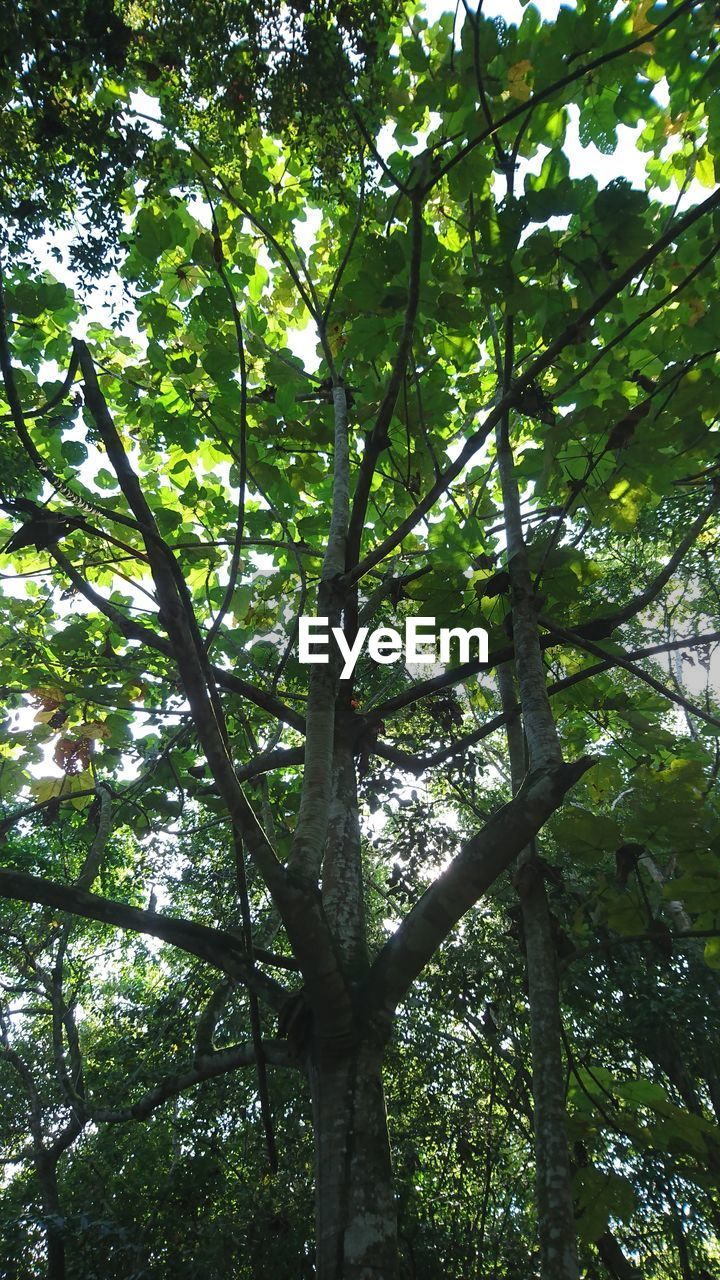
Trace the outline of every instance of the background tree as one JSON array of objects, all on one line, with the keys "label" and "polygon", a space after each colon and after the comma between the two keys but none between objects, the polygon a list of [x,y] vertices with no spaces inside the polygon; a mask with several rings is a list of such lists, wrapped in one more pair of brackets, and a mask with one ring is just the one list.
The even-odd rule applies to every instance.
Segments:
[{"label": "background tree", "polygon": [[[389,0],[371,6],[364,0],[343,4],[299,0],[282,6],[236,0],[217,8],[173,0],[169,3],[115,3],[111,0],[63,0],[55,6],[3,4],[3,53],[0,88],[3,110],[0,138],[3,171],[2,216],[15,255],[22,253],[31,237],[44,234],[48,221],[73,231],[79,214],[83,230],[70,243],[70,257],[79,275],[91,281],[104,273],[123,224],[123,193],[138,177],[165,192],[162,156],[141,113],[149,93],[172,125],[202,131],[232,173],[260,122],[296,146],[311,139],[316,165],[330,174],[347,148],[346,99],[359,84],[376,98],[381,88],[373,69],[400,7]],[[137,106],[132,116],[125,109],[131,97]]]},{"label": "background tree", "polygon": [[[303,129],[266,111],[240,131],[220,89],[205,104],[210,62],[191,45],[183,76],[163,78],[144,155],[126,173],[120,263],[125,323],[83,317],[70,287],[6,251],[0,341],[6,408],[0,441],[10,583],[3,599],[3,680],[10,714],[2,750],[6,999],[2,1048],[9,1103],[8,1240],[29,1275],[44,1247],[52,1277],[133,1266],[143,1275],[193,1274],[206,1217],[222,1224],[212,1244],[216,1274],[252,1275],[272,1267],[330,1278],[503,1272],[558,1277],[699,1274],[717,1259],[717,1024],[700,993],[716,996],[718,819],[713,791],[718,763],[712,651],[719,638],[712,560],[717,534],[717,326],[710,303],[716,272],[714,12],[689,2],[673,6],[583,4],[546,23],[531,5],[516,27],[469,10],[431,25],[414,11],[373,65],[378,95],[350,77],[340,131]],[[297,660],[297,618],[314,611],[346,632],[432,615],[440,626],[487,626],[491,657],[432,671],[360,660],[353,679],[341,679],[341,658],[309,669]],[[573,177],[567,129],[577,120],[581,143],[612,153],[619,123],[639,126],[647,186]],[[145,126],[136,70],[117,70],[121,127]],[[103,62],[82,45],[66,59],[94,94]],[[313,1128],[316,1237],[303,1218]],[[139,1187],[140,1214],[116,1203],[123,1171]],[[82,167],[58,177],[82,209]],[[226,1172],[242,1150],[243,1185]],[[251,1115],[263,1131],[265,1176]]]}]

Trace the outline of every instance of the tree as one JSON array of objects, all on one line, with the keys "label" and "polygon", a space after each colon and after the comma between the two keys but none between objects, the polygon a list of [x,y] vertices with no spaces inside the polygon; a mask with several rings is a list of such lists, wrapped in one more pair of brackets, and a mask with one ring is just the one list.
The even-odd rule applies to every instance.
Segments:
[{"label": "tree", "polygon": [[[3,599],[4,682],[10,706],[36,708],[35,725],[10,726],[1,760],[8,862],[0,877],[7,908],[9,995],[3,1045],[18,1133],[23,1085],[52,1277],[73,1266],[55,1172],[66,1152],[68,1196],[83,1180],[85,1142],[101,1149],[116,1122],[143,1118],[205,1080],[252,1067],[271,1169],[277,1161],[274,1110],[298,1144],[299,1116],[274,1068],[307,1087],[315,1135],[316,1276],[389,1280],[398,1273],[397,1213],[383,1087],[383,1064],[404,1118],[418,1110],[417,1072],[402,1035],[453,1034],[481,1055],[470,1088],[490,1089],[489,1118],[469,1251],[439,1212],[426,1239],[462,1274],[513,1257],[501,1216],[517,1216],[542,1280],[573,1280],[582,1264],[628,1277],[641,1257],[662,1277],[666,1249],[649,1245],[664,1203],[676,1204],[669,1237],[683,1272],[711,1263],[717,1220],[717,1078],[689,1004],[671,1015],[689,1036],[676,1055],[652,1031],[630,989],[652,989],[647,950],[666,966],[663,1018],[688,974],[703,988],[718,965],[717,709],[709,676],[718,623],[711,563],[717,532],[717,324],[711,305],[717,248],[715,15],[702,5],[643,3],[585,3],[544,23],[531,5],[517,27],[472,11],[430,25],[415,11],[375,70],[381,107],[363,100],[363,77],[349,87],[332,180],[319,185],[313,132],[281,138],[255,121],[237,141],[219,100],[205,118],[171,82],[158,98],[163,133],[127,181],[120,275],[138,333],[93,320],[73,337],[80,307],[69,288],[24,262],[5,262],[0,341],[5,396],[2,489],[14,583]],[[366,629],[433,617],[438,626],[487,629],[490,655],[451,661],[440,672],[361,656],[351,676],[336,643],[325,665],[299,661],[299,620],[315,613],[353,646]],[[110,978],[87,949],[110,929],[124,936],[114,987],[148,1028],[166,1028],[165,1053],[131,1044],[139,1075],[119,1102],[126,1059],[78,996]],[[582,143],[612,153],[618,124],[640,125],[648,185],[572,177],[566,137],[574,116]],[[466,938],[477,970],[486,946],[501,964],[498,991],[461,973]],[[413,1185],[411,1156],[403,1186],[402,1268],[421,1275],[405,1208]],[[688,693],[673,653],[707,668],[705,692]],[[456,1136],[449,1148],[460,1183],[475,1151]],[[595,1007],[622,998],[616,1025],[599,1032]],[[707,1235],[689,1245],[681,1216],[687,1202]],[[42,1052],[28,1035],[29,1001],[50,1039]],[[618,1236],[636,1198],[647,1234]],[[499,1211],[499,1170],[519,1184],[514,1203]],[[521,1176],[533,1130],[535,1203]],[[168,1047],[191,1038],[195,1049],[170,1071]],[[148,1274],[173,1264],[158,1243]],[[425,1021],[397,1011],[416,999]]]},{"label": "tree", "polygon": [[[153,186],[159,155],[139,105],[148,94],[160,102],[165,119],[176,127],[201,128],[233,171],[247,131],[261,122],[296,145],[312,133],[316,164],[329,173],[343,147],[345,97],[360,82],[375,95],[381,91],[373,67],[398,6],[389,0],[369,6],[365,0],[342,4],[301,0],[284,5],[233,0],[219,8],[172,0],[168,4],[116,3],[112,0],[62,0],[52,7],[6,4],[0,94],[3,110],[0,138],[4,184],[0,202],[5,233],[16,256],[50,224],[72,230],[79,213],[83,232],[70,243],[70,258],[81,279],[104,274],[122,228],[124,191],[139,177]],[[129,116],[125,106],[134,94],[137,109]]]}]

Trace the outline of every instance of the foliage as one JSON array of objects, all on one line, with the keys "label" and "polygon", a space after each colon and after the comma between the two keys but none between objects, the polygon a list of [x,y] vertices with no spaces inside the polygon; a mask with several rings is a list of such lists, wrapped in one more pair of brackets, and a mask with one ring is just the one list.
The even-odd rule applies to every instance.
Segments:
[{"label": "foliage", "polygon": [[219,7],[174,0],[144,3],[110,0],[63,0],[54,6],[4,4],[0,144],[3,167],[2,218],[16,252],[47,226],[47,219],[69,228],[80,214],[83,232],[73,243],[73,263],[91,279],[102,272],[123,225],[123,192],[139,180],[167,188],[164,150],[156,147],[143,108],[189,129],[198,142],[211,141],[220,153],[232,146],[236,154],[245,152],[245,139],[261,121],[297,147],[315,138],[316,163],[327,172],[338,166],[347,145],[346,100],[357,84],[378,93],[373,68],[384,33],[391,29],[397,6],[386,0],[379,5],[360,0],[338,5],[302,0],[282,6],[236,0]]},{"label": "foliage", "polygon": [[[706,5],[584,0],[547,21],[529,4],[516,24],[470,11],[432,23],[415,7],[376,47],[369,6],[294,6],[304,45],[275,28],[276,6],[228,7],[221,21],[249,33],[245,44],[219,38],[215,11],[177,4],[112,9],[94,33],[82,6],[20,10],[4,94],[13,107],[0,147],[30,232],[80,218],[80,261],[91,264],[100,206],[119,234],[115,315],[79,301],[77,287],[25,262],[8,208],[1,330],[5,398],[0,431],[3,580],[0,617],[5,724],[0,744],[4,1137],[11,1161],[2,1203],[8,1267],[35,1276],[43,1248],[62,1238],[68,1275],[195,1276],[277,1274],[314,1275],[310,1203],[313,1129],[323,1108],[314,1084],[329,1043],[343,1055],[345,994],[357,1043],[382,1043],[399,1216],[400,1275],[540,1275],[547,1209],[532,1188],[541,1072],[532,1023],[539,975],[559,997],[570,1169],[580,1261],[587,1275],[709,1276],[718,1260],[720,849],[717,647],[718,352],[717,15]],[[353,681],[298,661],[297,618],[314,612],[377,628],[431,616],[439,627],[486,627],[490,661],[421,669],[359,660]],[[534,842],[553,960],[538,976],[521,879],[505,873]],[[577,176],[578,145],[612,157],[621,127],[633,129],[646,180]],[[532,752],[545,702],[572,773],[547,803],[542,779],[561,775]],[[517,793],[510,709],[496,678],[514,668],[531,767]],[[152,138],[131,105],[135,88],[152,93],[162,126]],[[268,1174],[267,1113],[273,1116],[282,1170]],[[47,132],[48,109],[72,101],[59,136]],[[252,1073],[262,1034],[270,1081]]]}]

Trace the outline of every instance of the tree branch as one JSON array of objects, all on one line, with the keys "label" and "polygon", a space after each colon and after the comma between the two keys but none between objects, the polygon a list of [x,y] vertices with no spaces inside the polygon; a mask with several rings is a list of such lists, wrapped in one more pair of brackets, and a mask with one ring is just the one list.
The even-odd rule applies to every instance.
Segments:
[{"label": "tree branch", "polygon": [[[482,426],[469,437],[457,457],[445,470],[407,518],[346,575],[346,583],[351,584],[357,581],[395,549],[431,509],[453,481],[465,468],[508,409],[512,408],[523,391],[529,388],[568,346],[576,344],[588,324],[603,312],[606,308],[639,273],[643,271],[671,244],[700,219],[720,205],[720,188],[705,200],[673,223],[660,237],[623,272],[616,276],[585,310],[533,361],[526,366],[525,371],[487,412]],[[476,409],[468,418],[468,424],[478,417]]]},{"label": "tree branch", "polygon": [[[93,588],[58,547],[49,548],[52,557],[80,593],[112,622],[119,632],[128,639],[136,640],[172,659],[173,651],[171,644],[157,633],[127,617]],[[211,671],[217,685],[246,699],[278,720],[302,731],[304,727],[304,718],[275,697],[231,672],[212,664]]]},{"label": "tree branch", "polygon": [[615,49],[607,50],[528,98],[526,102],[519,104],[497,120],[475,138],[468,141],[441,169],[434,182],[438,182],[479,145],[496,135],[505,125],[535,109],[537,105],[551,97],[562,89],[576,82],[589,73],[641,47],[651,41],[678,18],[698,7],[702,0],[685,0],[654,27]]},{"label": "tree branch", "polygon": [[183,919],[143,910],[105,898],[78,888],[9,869],[0,869],[0,897],[48,906],[106,924],[157,938],[197,957],[245,985],[251,984],[261,998],[278,1012],[283,1007],[288,995],[286,989],[267,975],[257,971],[251,972],[247,959],[237,939],[228,932]]},{"label": "tree branch", "polygon": [[[319,1036],[334,1039],[352,1036],[354,1017],[349,991],[339,964],[317,886],[309,878],[289,870],[279,860],[239,782],[230,753],[226,725],[184,577],[159,532],[152,513],[117,432],[96,378],[93,361],[85,344],[75,340],[86,387],[86,399],[126,500],[141,526],[160,606],[160,611],[202,748],[230,817],[276,905],[301,968]],[[337,462],[331,531],[327,554],[333,567],[344,564],[344,542],[343,507],[347,508],[347,428],[345,391],[335,384]]]},{"label": "tree branch", "polygon": [[[418,773],[433,768],[490,736],[507,723],[507,716],[501,713],[487,721],[483,725],[427,756],[417,756],[388,742],[379,741],[373,749],[375,754],[413,773]],[[685,637],[632,651],[624,656],[633,661],[663,653],[707,645],[720,642],[720,631]],[[608,654],[605,660],[580,670],[549,685],[547,694],[551,697],[585,680],[613,669],[615,659]],[[498,667],[500,659],[508,661],[513,651],[509,648],[491,656],[488,669]],[[441,688],[445,688],[469,677],[460,677],[454,671],[445,674]],[[435,691],[435,681],[425,682],[408,691],[409,695],[417,692],[417,700],[427,696],[426,686],[432,682]],[[367,720],[374,724],[376,715],[384,719],[393,713],[385,708],[380,708],[368,714]],[[556,641],[548,635],[541,637],[542,648],[552,647]]]},{"label": "tree branch", "polygon": [[[135,1102],[118,1108],[87,1107],[87,1118],[94,1123],[116,1124],[145,1119],[161,1105],[199,1083],[216,1078],[244,1066],[255,1065],[254,1045],[246,1043],[213,1052],[195,1059],[192,1066],[166,1077]],[[263,1040],[262,1045],[264,1058],[270,1065],[282,1067],[298,1067],[286,1042],[281,1040]]]},{"label": "tree branch", "polygon": [[603,648],[570,629],[560,627],[541,616],[540,621],[547,628],[551,635],[605,660],[609,658],[613,666],[622,668],[649,686],[667,700],[677,705],[690,714],[720,729],[720,719],[690,701],[679,693],[674,691],[637,666],[622,652],[609,655]]},{"label": "tree branch", "polygon": [[348,532],[346,565],[342,568],[352,569],[359,559],[361,541],[372,479],[378,458],[388,443],[388,431],[409,357],[419,301],[422,255],[423,204],[416,194],[412,200],[411,253],[406,308],[402,331],[386,392],[380,405],[372,431],[367,434],[357,480]]},{"label": "tree branch", "polygon": [[594,757],[587,756],[572,764],[541,769],[529,774],[515,797],[493,815],[483,829],[465,842],[446,870],[429,887],[383,948],[372,966],[369,982],[369,1002],[380,1016],[388,1020],[412,983],[463,916],[507,868],[561,804],[566,793],[595,762]]}]

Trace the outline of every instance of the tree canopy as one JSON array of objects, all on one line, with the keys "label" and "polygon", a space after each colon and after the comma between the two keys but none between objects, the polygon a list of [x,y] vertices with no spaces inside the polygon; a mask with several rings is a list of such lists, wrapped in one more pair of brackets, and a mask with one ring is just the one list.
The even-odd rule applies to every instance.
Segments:
[{"label": "tree canopy", "polygon": [[[720,1259],[720,923],[718,473],[720,189],[716,177],[720,100],[714,5],[598,0],[437,13],[416,5],[65,3],[13,7],[2,79],[0,246],[0,688],[0,1079],[3,1090],[0,1259],[11,1277],[313,1277],[323,1280],[710,1278]],[[398,658],[391,636],[422,619],[426,630],[482,630],[488,645],[424,663]],[[325,664],[302,660],[301,618],[339,629]],[[387,662],[360,642],[382,628]],[[340,649],[360,652],[348,678]]]}]

